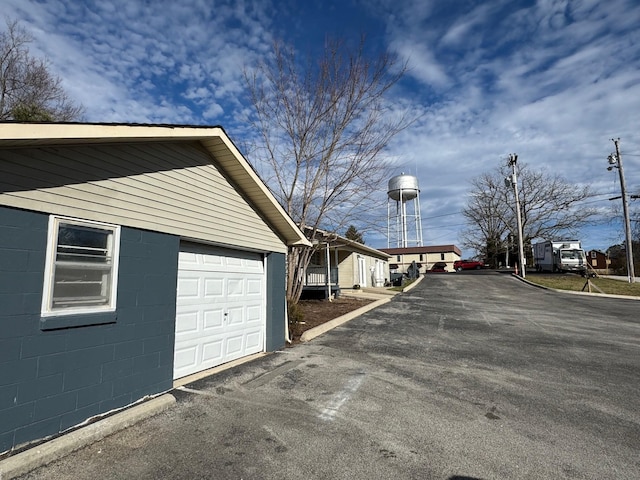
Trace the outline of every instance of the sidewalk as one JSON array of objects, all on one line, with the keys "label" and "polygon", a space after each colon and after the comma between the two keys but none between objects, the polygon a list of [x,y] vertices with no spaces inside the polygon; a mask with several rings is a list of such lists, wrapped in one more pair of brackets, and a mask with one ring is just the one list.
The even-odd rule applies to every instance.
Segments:
[{"label": "sidewalk", "polygon": [[401,292],[399,292],[390,290],[386,287],[367,287],[360,289],[341,289],[341,296],[356,298],[377,299],[390,298]]}]

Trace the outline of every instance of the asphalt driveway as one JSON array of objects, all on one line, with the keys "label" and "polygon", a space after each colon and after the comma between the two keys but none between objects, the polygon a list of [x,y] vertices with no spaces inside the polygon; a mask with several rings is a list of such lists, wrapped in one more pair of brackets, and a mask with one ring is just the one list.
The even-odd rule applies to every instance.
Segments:
[{"label": "asphalt driveway", "polygon": [[416,288],[314,340],[194,383],[175,393],[179,401],[174,408],[27,475],[28,479],[208,479],[577,479],[640,478],[640,301],[589,297],[551,292],[526,285],[509,276],[484,271],[479,274],[428,275]]}]

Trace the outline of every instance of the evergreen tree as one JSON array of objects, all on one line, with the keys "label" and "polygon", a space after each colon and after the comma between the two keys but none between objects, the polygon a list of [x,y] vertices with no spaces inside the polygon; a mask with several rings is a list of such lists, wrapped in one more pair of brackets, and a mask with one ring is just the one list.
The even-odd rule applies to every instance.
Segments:
[{"label": "evergreen tree", "polygon": [[360,232],[358,232],[355,226],[351,225],[350,225],[347,230],[345,234],[345,237],[350,240],[355,241],[362,244],[366,244],[365,243],[363,236]]}]

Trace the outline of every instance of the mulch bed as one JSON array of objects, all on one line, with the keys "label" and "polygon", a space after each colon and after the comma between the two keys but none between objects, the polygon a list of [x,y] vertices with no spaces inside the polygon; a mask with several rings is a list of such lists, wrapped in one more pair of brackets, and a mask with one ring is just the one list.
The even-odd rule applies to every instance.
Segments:
[{"label": "mulch bed", "polygon": [[326,300],[303,300],[299,301],[298,306],[300,313],[299,321],[290,318],[290,332],[293,344],[299,343],[300,337],[305,331],[334,319],[352,311],[360,308],[374,301],[370,299],[362,299],[344,296],[336,299],[330,302]]}]

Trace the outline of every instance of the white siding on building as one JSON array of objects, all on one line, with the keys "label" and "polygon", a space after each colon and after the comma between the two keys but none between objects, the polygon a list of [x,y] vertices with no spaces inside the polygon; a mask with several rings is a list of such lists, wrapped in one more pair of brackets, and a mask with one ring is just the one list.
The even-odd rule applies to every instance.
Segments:
[{"label": "white siding on building", "polygon": [[211,156],[195,142],[137,144],[103,144],[99,145],[4,149],[0,151],[0,205],[15,207],[152,230],[215,243],[265,251],[287,252],[283,242],[211,162]]}]

